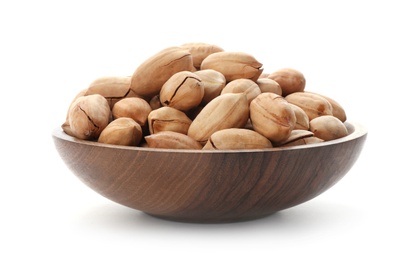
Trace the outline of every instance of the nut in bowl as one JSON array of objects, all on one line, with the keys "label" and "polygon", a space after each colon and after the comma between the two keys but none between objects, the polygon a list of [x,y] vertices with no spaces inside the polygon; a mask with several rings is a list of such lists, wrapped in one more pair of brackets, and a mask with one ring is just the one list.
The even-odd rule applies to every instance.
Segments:
[{"label": "nut in bowl", "polygon": [[[367,135],[366,129],[357,123],[346,121],[344,109],[335,100],[312,94],[297,95],[286,82],[284,96],[261,90],[248,102],[249,92],[231,93],[220,94],[200,103],[194,95],[194,108],[190,103],[181,110],[171,106],[171,102],[156,103],[149,109],[142,109],[144,122],[137,122],[131,118],[109,115],[109,107],[102,97],[109,97],[93,92],[88,97],[83,90],[70,105],[65,124],[53,131],[53,138],[57,150],[69,169],[89,187],[110,200],[157,217],[186,222],[229,222],[256,219],[305,202],[319,195],[334,185],[349,171],[360,155]],[[218,55],[208,63],[204,54],[202,64],[214,66],[206,69],[218,69],[224,62],[221,57],[228,57],[227,64],[236,64],[235,69],[247,62],[254,65],[249,72],[235,74],[234,70],[226,72],[231,81],[237,80],[238,74],[255,83],[263,70],[252,56],[240,53]],[[126,96],[145,100],[143,107],[160,99],[159,94],[161,90],[157,85],[149,89],[137,90],[138,83],[129,86]],[[173,59],[173,55],[160,52],[150,60],[149,75],[161,74],[161,85],[170,86],[171,81],[167,82],[177,71],[170,72],[165,79],[159,65],[155,70],[154,64],[162,64],[161,59]],[[181,69],[201,70],[192,64],[193,57],[183,56],[187,64],[178,64]],[[153,129],[148,121],[154,116],[155,120],[161,120],[171,127]],[[190,90],[196,92],[201,78],[185,72],[195,80]],[[183,88],[184,99],[188,99],[189,86],[183,83],[178,85]],[[138,74],[144,72],[143,65],[135,71],[133,82],[142,77]],[[210,44],[193,44],[201,49],[212,48]],[[332,112],[334,107],[343,114],[341,118]],[[319,110],[321,101],[328,107],[323,112]],[[156,113],[166,106],[171,113]],[[178,86],[171,86],[171,91],[178,92]],[[192,56],[188,51],[182,50],[181,54]],[[295,113],[294,107],[306,113]],[[121,136],[126,137],[129,142],[123,142]],[[181,131],[172,131],[181,128],[172,126],[183,126]],[[212,51],[202,51],[209,56]],[[136,93],[147,93],[146,97]],[[337,134],[333,134],[335,130],[342,130]],[[217,47],[217,53],[224,51]],[[92,105],[103,104],[101,108]],[[130,111],[134,116],[137,111]]]}]

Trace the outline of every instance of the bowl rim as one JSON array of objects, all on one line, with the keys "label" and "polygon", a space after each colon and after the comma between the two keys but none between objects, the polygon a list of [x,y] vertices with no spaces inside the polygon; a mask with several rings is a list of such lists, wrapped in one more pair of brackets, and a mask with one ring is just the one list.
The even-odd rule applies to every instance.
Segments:
[{"label": "bowl rim", "polygon": [[187,153],[234,153],[246,153],[267,152],[295,150],[312,148],[325,146],[329,146],[347,142],[360,138],[368,134],[367,128],[362,125],[362,124],[354,122],[347,121],[343,124],[345,124],[349,132],[347,136],[333,140],[317,143],[293,146],[283,147],[276,147],[260,149],[219,150],[207,150],[185,149],[159,148],[154,148],[134,146],[115,145],[109,144],[99,143],[95,141],[87,140],[83,140],[69,135],[65,133],[61,127],[56,127],[52,132],[52,136],[55,138],[74,143],[91,146],[108,148],[112,149],[129,150],[139,151],[154,152],[161,153],[159,152]]}]

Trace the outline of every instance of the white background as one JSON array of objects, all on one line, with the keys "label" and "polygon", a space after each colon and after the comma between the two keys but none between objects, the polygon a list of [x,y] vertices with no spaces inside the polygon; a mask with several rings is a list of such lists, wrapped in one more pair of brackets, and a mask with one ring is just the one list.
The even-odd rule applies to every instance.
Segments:
[{"label": "white background", "polygon": [[[385,1],[187,1],[38,1],[1,1],[0,6],[0,46],[1,126],[0,233],[0,259],[149,259],[159,257],[163,259],[340,259],[407,259],[407,218],[408,178],[406,149],[408,52],[406,4],[402,1],[389,0]],[[229,51],[243,51],[251,54],[264,64],[265,73],[285,66],[303,71],[307,81],[306,89],[330,96],[340,102],[346,110],[349,120],[364,124],[369,130],[367,142],[357,163],[337,185],[313,200],[263,219],[240,223],[209,225],[177,223],[156,219],[103,198],[80,182],[65,166],[56,152],[50,133],[64,121],[68,106],[75,95],[97,77],[111,75],[130,75],[142,61],[166,47],[197,41],[215,44]]]}]

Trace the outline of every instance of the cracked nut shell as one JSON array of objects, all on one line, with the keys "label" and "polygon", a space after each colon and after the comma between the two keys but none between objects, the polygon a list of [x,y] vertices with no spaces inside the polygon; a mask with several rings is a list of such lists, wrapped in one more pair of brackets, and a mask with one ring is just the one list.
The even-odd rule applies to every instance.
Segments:
[{"label": "cracked nut shell", "polygon": [[129,97],[134,97],[138,96],[130,89],[131,77],[127,76],[107,76],[101,77],[96,79],[89,85],[84,94],[85,95],[99,94],[105,97],[107,100],[111,109],[112,109],[115,103],[124,98]]},{"label": "cracked nut shell", "polygon": [[183,112],[171,107],[162,107],[152,111],[148,116],[148,120],[149,130],[150,134],[154,134],[158,133],[162,131],[172,131],[187,134],[189,128],[191,124],[192,120]]},{"label": "cracked nut shell", "polygon": [[192,72],[188,71],[181,71],[171,76],[164,84],[161,89],[159,96],[160,101],[163,106],[167,106],[175,108],[182,111],[187,111],[198,106],[201,102],[204,95],[204,89],[200,82],[201,80],[199,76]]},{"label": "cracked nut shell", "polygon": [[108,124],[111,118],[111,111],[108,102],[102,95],[98,94],[92,94],[94,95],[82,96],[77,98],[70,106],[68,116],[70,129],[72,134],[76,137],[80,139],[87,139],[85,140],[97,139],[102,131]]},{"label": "cracked nut shell", "polygon": [[155,95],[159,94],[161,88],[166,81],[174,74],[181,71],[192,71],[194,67],[191,54],[187,49],[179,47],[169,47],[155,54],[138,66],[132,75],[130,88],[138,95],[150,99]]}]

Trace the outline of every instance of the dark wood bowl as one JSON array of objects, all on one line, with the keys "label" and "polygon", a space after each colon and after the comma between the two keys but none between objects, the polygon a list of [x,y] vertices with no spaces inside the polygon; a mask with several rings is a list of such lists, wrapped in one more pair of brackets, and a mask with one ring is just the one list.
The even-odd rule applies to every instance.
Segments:
[{"label": "dark wood bowl", "polygon": [[367,133],[363,126],[353,123],[346,123],[350,134],[343,138],[322,143],[286,148],[275,148],[260,150],[218,151],[159,149],[110,145],[76,139],[66,134],[60,128],[53,130],[53,138],[57,151],[70,170],[84,183],[103,196],[118,203],[158,217],[179,221],[194,222],[229,222],[256,219],[310,200],[330,188],[346,174],[357,160],[364,145]]}]

